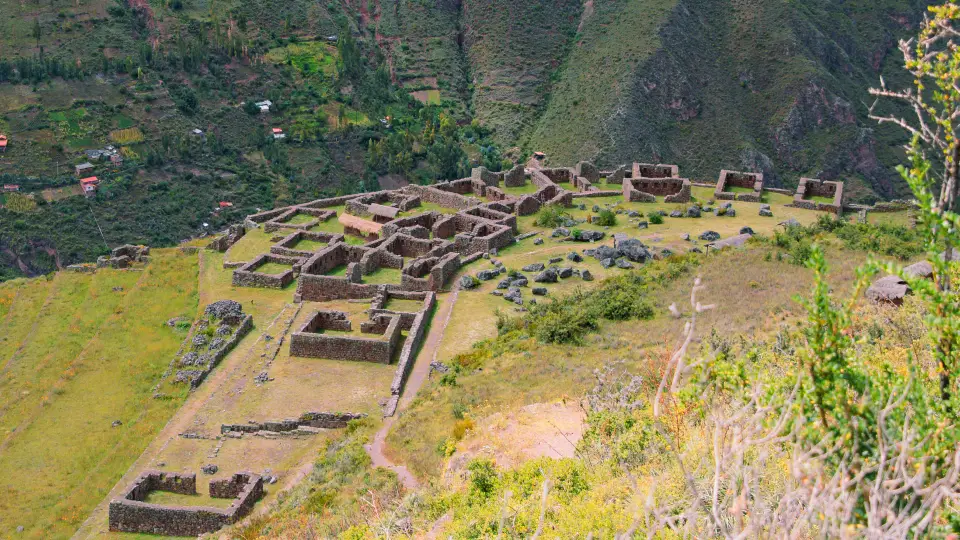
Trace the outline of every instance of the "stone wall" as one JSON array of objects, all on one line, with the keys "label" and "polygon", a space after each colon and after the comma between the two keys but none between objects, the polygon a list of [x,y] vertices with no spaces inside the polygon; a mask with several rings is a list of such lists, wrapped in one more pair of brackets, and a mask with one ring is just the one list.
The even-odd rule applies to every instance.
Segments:
[{"label": "stone wall", "polygon": [[[318,302],[342,299],[354,299],[371,298],[376,294],[378,285],[357,283],[348,281],[347,279],[329,276],[301,274],[298,280],[296,291],[294,295],[294,302],[300,302],[309,301]],[[400,289],[399,285],[390,284],[386,287]]]},{"label": "stone wall", "polygon": [[323,326],[332,315],[328,312],[319,311],[296,332],[291,335],[290,344],[290,356],[374,362],[389,364],[400,337],[400,318],[395,316],[383,317],[390,321],[385,324],[375,321],[377,324],[360,328],[373,332],[382,329],[382,335],[376,339],[358,336],[316,333],[323,330]]},{"label": "stone wall", "polygon": [[668,178],[679,178],[677,165],[661,164],[633,163],[630,177],[634,179],[645,178],[661,179]]},{"label": "stone wall", "polygon": [[[192,390],[195,389],[204,381],[206,377],[233,349],[240,341],[253,327],[253,319],[251,315],[245,315],[239,323],[235,327],[230,336],[226,338],[221,347],[217,349],[210,354],[210,360],[205,364],[192,368],[180,365],[188,369],[182,369],[177,372],[176,380],[181,381],[188,382]],[[174,362],[179,362],[182,358],[177,358]],[[196,336],[196,331],[191,334]]]},{"label": "stone wall", "polygon": [[268,421],[260,423],[252,422],[245,424],[221,424],[221,431],[222,435],[229,432],[254,433],[262,431],[275,432],[285,432],[294,431],[301,427],[308,427],[326,429],[344,429],[350,421],[366,417],[367,414],[349,413],[308,412],[295,419],[289,419],[277,421]]},{"label": "stone wall", "polygon": [[594,191],[574,193],[572,195],[572,199],[582,198],[605,197],[615,196],[619,196],[623,194],[623,191],[606,190],[596,190]]},{"label": "stone wall", "polygon": [[402,188],[405,192],[418,196],[421,200],[439,205],[444,207],[462,210],[478,205],[481,201],[472,197],[468,197],[440,189],[434,186],[409,185]]},{"label": "stone wall", "polygon": [[523,187],[526,183],[526,174],[523,165],[517,165],[504,175],[504,187]]},{"label": "stone wall", "polygon": [[623,196],[625,201],[636,202],[656,202],[656,196],[663,196],[665,202],[689,202],[691,195],[691,185],[689,179],[673,178],[625,178],[623,182]]},{"label": "stone wall", "polygon": [[454,276],[461,266],[461,258],[459,253],[451,252],[439,257],[427,257],[414,260],[404,269],[401,275],[401,289],[411,291],[439,291]]},{"label": "stone wall", "polygon": [[138,477],[121,498],[114,499],[109,503],[109,531],[174,536],[195,536],[214,532],[223,527],[237,522],[251,512],[255,504],[263,495],[263,481],[260,476],[249,472],[235,474],[229,480],[215,480],[210,482],[210,496],[214,498],[233,498],[233,503],[227,508],[192,506],[169,506],[144,502],[151,491],[169,491],[190,495],[196,495],[195,475],[172,475],[156,471],[146,471]]},{"label": "stone wall", "polygon": [[241,238],[245,235],[246,229],[242,224],[234,224],[229,227],[226,232],[212,241],[207,245],[207,249],[209,249],[220,252],[225,252]]},{"label": "stone wall", "polygon": [[[714,198],[720,200],[737,200],[749,202],[761,202],[761,198],[763,189],[763,173],[751,173],[734,171],[722,170],[715,189]],[[731,187],[736,187],[750,189],[752,193],[737,193],[727,189]]]},{"label": "stone wall", "polygon": [[575,166],[574,171],[576,176],[585,178],[588,182],[594,183],[598,182],[601,177],[600,171],[592,162],[586,161],[581,161]]},{"label": "stone wall", "polygon": [[344,242],[344,235],[324,232],[297,231],[288,235],[269,249],[271,253],[277,255],[300,258],[311,257],[320,250],[309,251],[309,250],[296,249],[297,244],[303,240],[308,240],[325,243],[331,245]]},{"label": "stone wall", "polygon": [[[262,254],[234,271],[232,280],[233,286],[239,286],[282,289],[292,282],[300,270],[301,258],[270,254]],[[291,265],[291,269],[275,274],[267,274],[256,271],[258,268],[270,262]]]},{"label": "stone wall", "polygon": [[[841,182],[820,180],[807,178],[801,178],[794,196],[793,202],[788,206],[833,213],[838,215],[842,215],[843,201],[843,183]],[[832,203],[826,203],[809,200],[807,199],[814,196],[821,197],[827,197],[832,199]]]},{"label": "stone wall", "polygon": [[[264,232],[271,233],[281,229],[304,230],[310,229],[320,223],[336,216],[336,211],[294,206],[296,207],[290,207],[283,213],[270,219],[264,223]],[[312,217],[309,221],[298,223],[290,223],[289,221],[298,215],[306,215]]]}]

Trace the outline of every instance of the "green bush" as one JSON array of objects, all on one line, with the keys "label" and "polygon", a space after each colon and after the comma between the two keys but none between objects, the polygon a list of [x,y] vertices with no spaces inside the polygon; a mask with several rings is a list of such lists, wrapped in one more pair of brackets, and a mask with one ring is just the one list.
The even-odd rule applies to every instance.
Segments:
[{"label": "green bush", "polygon": [[603,226],[615,226],[617,223],[617,218],[615,212],[608,209],[604,209],[600,211],[596,220],[596,224]]},{"label": "green bush", "polygon": [[663,216],[658,213],[652,213],[649,217],[649,222],[652,224],[661,224],[665,221],[664,220]]},{"label": "green bush", "polygon": [[538,213],[535,222],[535,226],[553,228],[560,227],[571,216],[556,204],[542,207]]}]

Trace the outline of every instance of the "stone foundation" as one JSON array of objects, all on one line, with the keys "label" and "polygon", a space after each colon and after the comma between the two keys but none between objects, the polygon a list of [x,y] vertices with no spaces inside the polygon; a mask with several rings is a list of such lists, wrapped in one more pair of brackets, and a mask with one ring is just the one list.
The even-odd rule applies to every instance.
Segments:
[{"label": "stone foundation", "polygon": [[[761,198],[763,189],[763,177],[762,173],[750,173],[722,170],[715,189],[714,198],[718,200],[737,200],[749,202],[761,202]],[[730,187],[738,187],[752,190],[752,193],[738,193],[726,190]]]},{"label": "stone foundation", "polygon": [[[281,289],[292,283],[295,277],[300,271],[301,258],[269,254],[262,254],[234,271],[232,280],[233,286],[238,286],[268,288]],[[258,268],[270,262],[292,266],[291,269],[275,274],[267,274],[256,271]]]},{"label": "stone foundation", "polygon": [[333,311],[318,311],[296,332],[291,335],[290,346],[290,356],[345,360],[362,361],[389,364],[400,337],[400,318],[396,316],[380,316],[376,319],[361,324],[361,333],[380,336],[375,338],[350,335],[321,333],[325,330],[342,331],[351,331],[351,324],[345,313]]},{"label": "stone foundation", "polygon": [[[793,202],[788,206],[813,210],[823,211],[841,215],[843,207],[843,182],[828,181],[806,178],[801,178],[796,191]],[[832,203],[826,203],[809,200],[809,198],[815,196],[832,198]]]},{"label": "stone foundation", "polygon": [[631,202],[656,202],[656,196],[664,196],[664,202],[686,203],[690,201],[691,195],[691,184],[688,179],[672,178],[625,178],[622,184],[624,201]]},{"label": "stone foundation", "polygon": [[188,495],[196,495],[196,474],[178,475],[155,471],[147,471],[140,475],[120,498],[112,500],[109,505],[109,531],[174,536],[196,536],[214,532],[226,525],[234,524],[251,512],[255,504],[263,495],[263,479],[258,475],[247,472],[235,474],[229,479],[210,481],[210,497],[215,498],[235,499],[228,508],[159,505],[144,502],[151,491],[165,491]]}]

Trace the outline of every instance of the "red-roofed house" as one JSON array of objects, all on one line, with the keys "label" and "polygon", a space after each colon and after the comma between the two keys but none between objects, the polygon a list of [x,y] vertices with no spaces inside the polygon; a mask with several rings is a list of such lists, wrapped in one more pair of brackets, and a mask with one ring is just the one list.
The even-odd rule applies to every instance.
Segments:
[{"label": "red-roofed house", "polygon": [[223,209],[224,208],[228,208],[233,206],[233,202],[221,201],[219,203],[219,208]]},{"label": "red-roofed house", "polygon": [[96,177],[88,177],[80,180],[81,186],[85,195],[91,195],[95,192],[97,187],[99,183],[99,179]]},{"label": "red-roofed house", "polygon": [[4,185],[3,186],[3,192],[16,192],[20,191],[20,186],[15,184],[6,184]]},{"label": "red-roofed house", "polygon": [[8,139],[5,135],[1,134],[0,135],[0,152],[5,152],[6,149],[9,141]]},{"label": "red-roofed house", "polygon": [[272,128],[272,134],[274,139],[282,139],[286,137],[286,136],[282,129],[280,128]]}]

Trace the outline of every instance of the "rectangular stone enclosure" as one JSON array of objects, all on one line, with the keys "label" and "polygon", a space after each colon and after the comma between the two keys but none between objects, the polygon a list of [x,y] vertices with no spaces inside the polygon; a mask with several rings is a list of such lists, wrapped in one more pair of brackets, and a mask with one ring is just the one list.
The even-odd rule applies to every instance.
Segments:
[{"label": "rectangular stone enclosure", "polygon": [[138,477],[120,498],[111,501],[109,507],[109,530],[115,532],[125,532],[174,536],[195,536],[214,532],[224,526],[235,523],[250,513],[254,505],[263,496],[263,481],[260,476],[249,472],[234,474],[230,479],[212,480],[209,485],[211,498],[234,499],[233,503],[227,508],[161,505],[144,502],[151,491],[164,491],[186,495],[196,495],[196,474],[181,475],[155,471],[146,471]]},{"label": "rectangular stone enclosure", "polygon": [[[763,173],[751,173],[734,171],[722,170],[715,189],[714,198],[718,200],[737,200],[749,202],[761,202],[763,186]],[[748,192],[738,192],[730,188],[739,188],[751,190]]]},{"label": "rectangular stone enclosure", "polygon": [[318,311],[304,323],[298,331],[292,334],[290,344],[290,356],[372,362],[390,364],[401,335],[401,318],[397,315],[382,315],[360,324],[361,335],[348,334],[352,329],[352,324],[345,313],[337,311]]},{"label": "rectangular stone enclosure", "polygon": [[[805,178],[801,178],[794,196],[794,201],[788,206],[830,212],[838,215],[842,214],[843,194],[843,182]],[[824,201],[810,200],[814,197],[819,197],[825,199]]]}]

